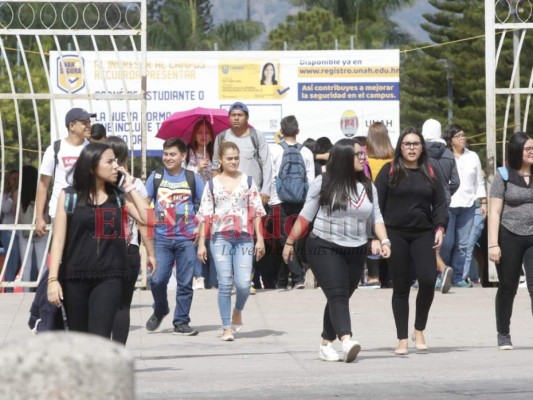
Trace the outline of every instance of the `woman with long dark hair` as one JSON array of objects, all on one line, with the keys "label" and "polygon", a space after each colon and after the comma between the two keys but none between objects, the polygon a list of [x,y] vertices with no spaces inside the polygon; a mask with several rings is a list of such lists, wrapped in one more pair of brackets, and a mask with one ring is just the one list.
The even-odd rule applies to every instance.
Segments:
[{"label": "woman with long dark hair", "polygon": [[[360,146],[351,139],[341,139],[332,148],[325,173],[314,180],[310,185],[305,204],[287,239],[283,251],[284,262],[288,262],[294,254],[294,241],[305,234],[309,223],[314,221],[313,229],[307,240],[307,256],[316,280],[327,298],[323,319],[322,342],[319,351],[319,358],[326,361],[338,361],[353,362],[362,347],[357,341],[351,339],[352,335],[349,305],[349,300],[356,288],[363,272],[365,260],[368,253],[368,241],[373,231],[377,239],[372,241],[371,248],[372,254],[387,258],[390,254],[390,245],[378,205],[376,190],[371,182],[365,175],[363,169],[365,155]],[[333,343],[337,337],[342,341],[342,358],[334,348]]]},{"label": "woman with long dark hair", "polygon": [[127,245],[127,233],[123,223],[123,205],[128,207],[127,211],[140,223],[146,223],[144,216],[146,204],[136,190],[132,178],[123,168],[120,171],[125,177],[121,192],[115,185],[119,179],[119,167],[113,151],[109,145],[102,143],[91,143],[83,149],[73,169],[72,186],[63,190],[60,194],[53,228],[54,232],[52,243],[48,284],[48,300],[53,304],[58,306],[64,301],[69,328],[74,331],[86,332],[110,338],[115,315],[120,306],[123,282],[130,276]]},{"label": "woman with long dark hair", "polygon": [[408,353],[408,337],[409,297],[412,280],[411,268],[414,267],[419,286],[416,302],[416,312],[413,337],[417,351],[428,351],[423,332],[426,327],[429,311],[433,300],[436,280],[436,263],[435,250],[441,247],[448,219],[448,215],[444,188],[437,175],[429,163],[425,147],[424,138],[416,128],[407,128],[402,131],[397,143],[393,161],[384,165],[377,176],[375,183],[378,191],[379,201],[393,250],[390,261],[393,285],[392,307],[396,326],[398,342],[395,354],[404,355]]},{"label": "woman with long dark hair", "polygon": [[[211,123],[205,120],[200,120],[194,126],[191,141],[187,148],[186,164],[186,168],[199,174],[204,183],[208,181],[212,178],[212,166],[214,142],[214,137]],[[194,269],[193,278],[193,290],[216,287],[218,286],[214,264],[212,261],[212,257],[208,257],[207,262],[203,265],[198,261]]]},{"label": "woman with long dark hair", "polygon": [[277,85],[278,83],[276,79],[276,74],[274,65],[270,61],[263,66],[262,71],[260,83],[262,85]]},{"label": "woman with long dark hair", "polygon": [[510,139],[507,147],[508,157],[508,166],[499,168],[492,183],[489,201],[488,232],[489,259],[496,263],[499,282],[496,298],[496,314],[497,336],[498,345],[500,350],[511,350],[513,347],[510,334],[510,322],[515,298],[523,265],[526,275],[528,291],[533,303],[533,185],[532,181],[533,167],[533,138],[525,132],[517,132]]}]

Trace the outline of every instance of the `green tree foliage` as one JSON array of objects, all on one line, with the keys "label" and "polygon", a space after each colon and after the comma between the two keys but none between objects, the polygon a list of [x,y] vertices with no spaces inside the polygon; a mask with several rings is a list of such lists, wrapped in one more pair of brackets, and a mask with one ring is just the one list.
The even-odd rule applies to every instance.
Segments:
[{"label": "green tree foliage", "polygon": [[274,50],[282,50],[286,41],[289,50],[329,50],[334,49],[335,39],[339,39],[339,46],[342,48],[347,48],[349,43],[349,35],[341,19],[334,16],[331,12],[321,8],[314,8],[309,11],[300,12],[295,16],[289,15],[286,19],[286,23],[280,25],[275,29],[270,32],[268,40],[267,49]]},{"label": "green tree foliage", "polygon": [[232,50],[240,48],[261,34],[264,30],[263,24],[255,21],[236,20],[226,22],[218,26],[213,26],[211,14],[211,6],[209,1],[201,0],[166,0],[154,20],[150,21],[148,28],[148,50],[212,50],[216,44],[220,50]]},{"label": "green tree foliage", "polygon": [[407,43],[410,37],[400,31],[395,23],[388,18],[389,13],[405,5],[411,4],[413,0],[292,0],[295,5],[303,6],[308,11],[315,7],[330,11],[336,17],[341,18],[349,35],[353,36],[354,40],[354,47],[362,49],[383,48],[388,48]]},{"label": "green tree foliage", "polygon": [[[402,126],[412,125],[420,127],[426,118],[437,118],[445,127],[447,123],[447,72],[445,66],[447,60],[453,65],[450,72],[453,88],[453,122],[461,125],[470,136],[469,142],[480,155],[484,156],[486,139],[485,51],[484,30],[484,2],[480,0],[430,0],[431,4],[437,9],[436,13],[424,15],[426,22],[422,26],[437,45],[414,52],[407,50],[403,55],[401,65],[401,116]],[[499,86],[509,86],[512,63],[512,46],[507,42],[504,47],[499,64],[497,80]],[[499,96],[497,105],[498,127],[503,126],[503,117],[506,98]],[[523,54],[531,54],[531,44],[526,42],[524,46]],[[527,86],[529,76],[522,76],[522,87]],[[511,107],[509,122],[512,126],[513,111]],[[512,39],[512,35],[508,35],[508,42]],[[529,61],[528,71],[532,68]],[[523,56],[525,61],[531,58]]]}]

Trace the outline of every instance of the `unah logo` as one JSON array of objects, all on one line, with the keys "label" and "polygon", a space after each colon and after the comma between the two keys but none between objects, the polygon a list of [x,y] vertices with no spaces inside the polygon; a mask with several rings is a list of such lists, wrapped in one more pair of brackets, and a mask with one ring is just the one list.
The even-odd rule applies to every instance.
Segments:
[{"label": "unah logo", "polygon": [[85,84],[82,71],[84,66],[84,61],[82,57],[77,55],[63,55],[63,57],[58,57],[56,62],[57,68],[57,84],[58,88],[67,93],[75,93],[84,88]]}]

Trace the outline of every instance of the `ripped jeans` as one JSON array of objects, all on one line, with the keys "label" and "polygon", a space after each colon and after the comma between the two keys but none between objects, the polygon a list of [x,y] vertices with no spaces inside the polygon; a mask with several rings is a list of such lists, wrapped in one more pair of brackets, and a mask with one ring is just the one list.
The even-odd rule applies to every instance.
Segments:
[{"label": "ripped jeans", "polygon": [[231,329],[231,293],[233,281],[235,281],[236,293],[236,297],[235,310],[242,311],[249,295],[253,260],[254,246],[253,239],[246,233],[229,234],[225,233],[216,233],[211,240],[210,246],[217,273],[218,283],[218,305],[223,329]]}]

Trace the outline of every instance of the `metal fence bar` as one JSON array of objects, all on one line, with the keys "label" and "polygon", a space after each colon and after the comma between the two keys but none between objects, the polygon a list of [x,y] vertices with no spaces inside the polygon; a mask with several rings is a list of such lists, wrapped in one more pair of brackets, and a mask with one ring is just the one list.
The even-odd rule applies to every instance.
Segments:
[{"label": "metal fence bar", "polygon": [[[124,1],[95,0],[87,2],[79,0],[37,1],[14,0],[0,3],[2,7],[2,19],[0,23],[0,52],[4,61],[9,91],[0,94],[0,101],[11,101],[16,120],[11,129],[17,134],[11,154],[18,157],[18,169],[22,171],[25,149],[25,138],[21,117],[21,104],[28,113],[25,101],[31,101],[37,136],[37,156],[33,162],[40,167],[43,150],[43,138],[46,132],[42,132],[41,123],[50,118],[50,142],[58,138],[63,128],[62,119],[58,114],[58,102],[68,100],[72,106],[79,101],[86,101],[92,109],[95,101],[106,101],[109,118],[112,118],[113,101],[125,101],[128,117],[131,123],[132,101],[141,102],[142,145],[141,151],[145,178],[146,148],[146,44],[147,0]],[[42,38],[50,38],[54,44],[52,50],[57,51],[59,64],[66,72],[65,55],[74,53],[81,58],[84,52],[91,51],[96,53],[106,93],[92,93],[93,86],[85,65],[81,65],[81,74],[85,83],[85,93],[76,93],[70,80],[65,81],[65,93],[55,93],[54,88],[55,82],[51,81],[50,68],[54,67],[49,56],[48,47],[43,44]],[[106,80],[100,56],[99,43],[109,37],[115,59],[122,65],[122,47],[129,42],[141,70],[140,90],[136,94],[129,93],[123,78],[124,93],[118,94],[110,93]],[[35,214],[31,224],[2,224],[0,228],[16,233],[6,245],[6,257],[11,255],[15,237],[20,231],[29,230],[28,244],[34,239]],[[7,54],[12,48],[7,49],[2,38],[14,38],[23,63],[22,69],[17,62],[18,80],[23,72],[27,76],[17,82],[13,74],[14,66]],[[27,56],[32,53],[40,56],[46,89],[37,89],[32,75],[33,71]],[[0,186],[5,186],[6,160],[5,122],[0,114],[0,139],[1,171]],[[5,267],[0,274],[0,287],[36,287],[37,281],[21,281],[2,282],[6,272]],[[30,245],[21,252],[21,274],[28,275],[31,262]],[[39,101],[48,102],[50,106],[50,115],[45,118],[39,112]],[[34,37],[38,52],[25,48],[26,39]],[[76,50],[64,49],[65,37],[70,38]],[[46,257],[38,262],[39,278],[44,270]],[[133,131],[130,123],[129,144],[133,148]],[[18,198],[14,200],[20,205],[21,182],[19,182]],[[126,38],[122,46],[118,46],[118,38]],[[21,211],[18,206],[15,217],[17,222]],[[141,286],[145,285],[145,267],[143,266],[143,282]],[[90,40],[86,44],[79,39],[85,37]],[[24,86],[27,90],[19,89],[19,83]],[[51,234],[46,242],[49,248]],[[140,39],[140,49],[136,44]]]}]

